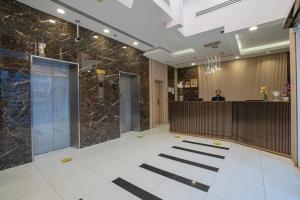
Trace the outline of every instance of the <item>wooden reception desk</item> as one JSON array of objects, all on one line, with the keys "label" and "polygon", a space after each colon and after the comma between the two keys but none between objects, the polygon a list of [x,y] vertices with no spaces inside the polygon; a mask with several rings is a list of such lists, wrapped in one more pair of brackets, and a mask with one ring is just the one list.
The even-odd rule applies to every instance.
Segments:
[{"label": "wooden reception desk", "polygon": [[170,131],[174,133],[179,133],[205,137],[224,139],[248,145],[288,156],[290,156],[291,150],[290,106],[290,102],[251,102],[246,101],[244,102],[170,102]]}]

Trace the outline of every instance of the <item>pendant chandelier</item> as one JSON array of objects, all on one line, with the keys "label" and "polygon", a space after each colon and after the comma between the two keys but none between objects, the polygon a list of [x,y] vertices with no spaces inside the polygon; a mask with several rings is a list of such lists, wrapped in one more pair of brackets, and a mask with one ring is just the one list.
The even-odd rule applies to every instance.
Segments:
[{"label": "pendant chandelier", "polygon": [[220,56],[215,56],[213,57],[207,57],[207,63],[204,64],[205,70],[205,74],[212,74],[216,72],[221,70],[221,60]]}]

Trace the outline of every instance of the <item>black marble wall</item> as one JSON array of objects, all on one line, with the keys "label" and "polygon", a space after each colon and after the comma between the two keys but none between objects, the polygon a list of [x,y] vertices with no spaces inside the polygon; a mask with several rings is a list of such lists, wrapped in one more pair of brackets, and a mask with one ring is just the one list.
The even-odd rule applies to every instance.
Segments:
[{"label": "black marble wall", "polygon": [[[31,136],[30,91],[30,55],[36,55],[38,43],[46,43],[45,56],[50,58],[66,60],[80,63],[79,77],[80,81],[80,116],[81,148],[120,137],[119,130],[119,72],[121,71],[139,74],[141,81],[140,90],[141,130],[149,129],[149,80],[148,59],[143,56],[141,51],[130,47],[123,49],[124,44],[80,27],[81,40],[77,44],[75,41],[76,29],[75,25],[29,7],[13,0],[0,0],[0,7],[0,112],[1,116],[0,127],[0,170],[26,163],[31,162],[32,153]],[[104,101],[101,103],[98,97],[98,80],[97,69],[106,70],[104,81]],[[54,19],[56,24],[49,23],[48,19]],[[98,35],[97,40],[92,36]]]}]

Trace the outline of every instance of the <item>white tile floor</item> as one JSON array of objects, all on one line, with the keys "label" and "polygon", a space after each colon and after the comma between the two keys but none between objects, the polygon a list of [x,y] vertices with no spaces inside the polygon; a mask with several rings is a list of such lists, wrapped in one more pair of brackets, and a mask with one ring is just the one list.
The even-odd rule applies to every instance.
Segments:
[{"label": "white tile floor", "polygon": [[[120,177],[160,198],[168,200],[181,200],[185,199],[192,200],[273,200],[300,200],[300,171],[294,168],[290,159],[229,142],[222,142],[223,146],[229,147],[230,151],[180,142],[184,139],[211,144],[213,140],[187,136],[175,139],[174,134],[168,133],[168,128],[165,126],[140,133],[145,136],[141,139],[136,137],[137,133],[126,133],[119,139],[80,150],[69,148],[35,157],[35,162],[0,172],[0,200],[77,200],[81,198],[85,200],[135,200],[139,198],[112,183],[114,179]],[[210,186],[207,193],[159,175],[139,167],[142,162],[170,172]],[[219,172],[214,172],[192,166],[157,156],[162,153],[220,168]],[[225,160],[220,159],[183,151],[171,148],[173,145],[226,156]],[[66,157],[73,157],[73,162],[63,164],[59,161]]]}]

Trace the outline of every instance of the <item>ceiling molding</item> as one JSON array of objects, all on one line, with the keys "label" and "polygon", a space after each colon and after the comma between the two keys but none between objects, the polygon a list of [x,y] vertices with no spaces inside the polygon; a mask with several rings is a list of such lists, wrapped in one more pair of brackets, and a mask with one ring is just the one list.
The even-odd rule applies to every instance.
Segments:
[{"label": "ceiling molding", "polygon": [[245,55],[258,53],[262,52],[275,50],[280,49],[288,48],[290,43],[290,41],[289,40],[285,41],[276,42],[268,44],[261,45],[253,47],[247,48],[242,48],[242,44],[240,40],[238,35],[235,36],[237,41],[240,53],[240,55]]}]

